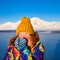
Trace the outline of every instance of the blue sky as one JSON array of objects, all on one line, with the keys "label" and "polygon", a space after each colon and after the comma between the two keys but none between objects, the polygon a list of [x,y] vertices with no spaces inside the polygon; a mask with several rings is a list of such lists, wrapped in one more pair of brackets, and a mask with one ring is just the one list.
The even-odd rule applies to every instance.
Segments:
[{"label": "blue sky", "polygon": [[38,17],[45,20],[46,21],[60,21],[60,0],[0,0],[0,24],[10,21],[13,22],[15,22],[21,19],[22,16],[25,16],[30,18],[34,17]]}]

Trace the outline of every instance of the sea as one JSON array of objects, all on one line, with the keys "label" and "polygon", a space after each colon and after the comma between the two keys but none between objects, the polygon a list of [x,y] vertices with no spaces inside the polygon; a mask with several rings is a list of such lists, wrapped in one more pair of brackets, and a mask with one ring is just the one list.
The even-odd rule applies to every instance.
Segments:
[{"label": "sea", "polygon": [[[60,33],[49,33],[45,32],[47,33],[42,32],[38,32],[40,40],[40,41],[44,46],[45,49],[44,54],[44,60],[60,60]],[[4,56],[5,57],[8,45],[9,42],[11,38],[15,36],[15,34],[16,36],[15,31],[0,31],[0,60],[3,60]]]}]

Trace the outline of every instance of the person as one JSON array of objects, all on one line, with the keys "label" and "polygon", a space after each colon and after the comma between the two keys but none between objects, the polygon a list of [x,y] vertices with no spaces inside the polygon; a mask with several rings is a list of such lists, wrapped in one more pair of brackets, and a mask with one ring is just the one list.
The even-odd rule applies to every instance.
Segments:
[{"label": "person", "polygon": [[5,57],[4,60],[44,60],[44,47],[42,43],[41,44],[40,39],[38,33],[34,31],[34,30],[30,21],[30,18],[22,17],[22,19],[19,25],[17,26],[16,31],[16,36],[12,38],[11,38],[9,43],[7,52]]}]

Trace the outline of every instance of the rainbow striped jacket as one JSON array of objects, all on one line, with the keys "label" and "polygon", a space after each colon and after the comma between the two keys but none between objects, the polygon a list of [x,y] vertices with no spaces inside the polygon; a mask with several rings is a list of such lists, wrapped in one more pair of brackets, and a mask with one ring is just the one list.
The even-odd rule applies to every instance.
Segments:
[{"label": "rainbow striped jacket", "polygon": [[44,47],[41,42],[38,41],[34,47],[32,49],[32,53],[28,47],[26,47],[23,51],[19,51],[16,47],[15,45],[9,46],[8,47],[7,53],[6,54],[4,58],[4,60],[44,60]]}]

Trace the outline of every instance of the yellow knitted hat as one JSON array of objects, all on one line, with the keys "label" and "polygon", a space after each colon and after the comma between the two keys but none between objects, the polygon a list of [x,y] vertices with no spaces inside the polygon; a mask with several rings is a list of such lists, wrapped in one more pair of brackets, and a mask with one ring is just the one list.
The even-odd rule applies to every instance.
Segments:
[{"label": "yellow knitted hat", "polygon": [[34,34],[34,31],[30,21],[30,18],[23,17],[21,21],[16,30],[16,34],[19,34],[19,32],[26,32],[30,34]]}]

